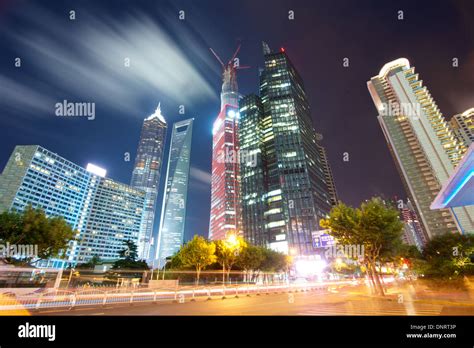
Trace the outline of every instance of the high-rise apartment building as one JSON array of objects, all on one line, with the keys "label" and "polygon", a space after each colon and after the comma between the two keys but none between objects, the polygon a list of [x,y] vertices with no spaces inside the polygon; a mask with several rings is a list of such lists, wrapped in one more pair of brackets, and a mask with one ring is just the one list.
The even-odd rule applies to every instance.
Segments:
[{"label": "high-rise apartment building", "polygon": [[471,108],[462,113],[454,115],[451,119],[449,123],[454,133],[460,142],[464,143],[468,148],[474,141],[474,108]]},{"label": "high-rise apartment building", "polygon": [[160,267],[164,265],[164,260],[173,255],[179,250],[184,241],[184,235],[186,215],[186,208],[190,165],[193,119],[188,119],[173,124],[170,146],[167,168],[165,190],[163,200],[157,246],[155,259],[159,261],[158,266]]},{"label": "high-rise apartment building", "polygon": [[160,103],[154,113],[144,120],[142,128],[131,181],[131,186],[146,192],[144,214],[144,219],[138,240],[138,258],[146,260],[150,259],[151,243],[155,236],[154,227],[156,204],[158,194],[161,170],[166,137],[167,124],[161,112]]},{"label": "high-rise apartment building", "polygon": [[43,266],[62,267],[88,262],[93,256],[98,256],[105,261],[112,261],[119,258],[119,251],[124,249],[124,241],[131,240],[137,242],[142,222],[145,192],[114,181],[105,177],[106,171],[91,164],[85,169],[40,146],[31,145],[27,146],[16,146],[0,178],[0,211],[13,210],[23,211],[28,204],[35,208],[42,208],[48,216],[61,216],[78,234],[65,252],[65,258],[44,261]]},{"label": "high-rise apartment building", "polygon": [[451,209],[431,210],[430,206],[440,189],[442,184],[447,181],[465,150],[465,145],[459,142],[448,125],[432,97],[407,59],[401,58],[386,64],[368,83],[368,88],[379,114],[378,118],[391,153],[411,201],[414,205],[418,216],[429,238],[445,233],[468,232],[474,232],[474,213],[471,207],[463,207]]},{"label": "high-rise apartment building", "polygon": [[260,84],[260,97],[253,95],[245,97],[240,103],[240,121],[239,138],[241,142],[241,150],[255,155],[252,160],[241,163],[242,206],[245,236],[253,243],[268,246],[276,250],[297,255],[310,255],[316,253],[312,241],[312,232],[320,230],[319,220],[326,217],[330,210],[332,201],[328,186],[328,165],[312,123],[310,108],[301,78],[284,50],[273,52],[264,43],[264,53],[265,67],[261,73]]}]

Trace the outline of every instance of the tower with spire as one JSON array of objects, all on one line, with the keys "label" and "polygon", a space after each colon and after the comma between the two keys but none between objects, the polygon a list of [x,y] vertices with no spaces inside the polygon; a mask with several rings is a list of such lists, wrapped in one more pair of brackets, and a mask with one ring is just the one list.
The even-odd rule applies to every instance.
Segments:
[{"label": "tower with spire", "polygon": [[131,182],[131,186],[142,190],[146,192],[142,224],[139,234],[137,246],[139,259],[149,260],[153,246],[154,237],[155,235],[154,226],[156,203],[158,193],[165,142],[166,138],[167,124],[164,117],[161,112],[161,104],[159,103],[153,114],[144,119],[137,151]]}]

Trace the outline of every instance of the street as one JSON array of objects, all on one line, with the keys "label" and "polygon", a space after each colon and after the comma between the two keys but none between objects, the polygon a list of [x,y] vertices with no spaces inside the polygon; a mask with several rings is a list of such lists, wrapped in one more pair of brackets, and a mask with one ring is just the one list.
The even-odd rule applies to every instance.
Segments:
[{"label": "street", "polygon": [[351,287],[346,286],[331,288],[327,290],[318,290],[305,292],[252,295],[248,297],[244,295],[237,298],[230,296],[225,299],[216,296],[211,300],[200,298],[194,302],[187,300],[182,303],[173,303],[169,301],[155,303],[145,303],[112,305],[103,307],[80,307],[70,310],[66,308],[36,311],[32,311],[30,315],[92,315],[96,316],[119,315],[266,315],[270,316],[281,315],[317,315],[321,316],[340,315],[370,316],[383,315],[395,316],[416,315],[426,316],[449,315],[474,315],[474,303],[468,299],[460,300],[447,298],[443,299],[423,298],[419,296],[415,299],[410,298],[409,293],[391,291],[385,298],[372,297],[365,293],[363,287]]}]

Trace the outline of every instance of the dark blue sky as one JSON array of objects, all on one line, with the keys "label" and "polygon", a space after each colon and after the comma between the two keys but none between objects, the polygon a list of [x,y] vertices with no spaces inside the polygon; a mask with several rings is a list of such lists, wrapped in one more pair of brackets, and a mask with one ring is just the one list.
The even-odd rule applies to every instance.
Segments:
[{"label": "dark blue sky", "polygon": [[[253,67],[239,72],[239,87],[242,94],[258,92],[258,67],[262,66],[261,40],[267,41],[274,50],[284,47],[303,78],[312,109],[312,115],[317,131],[323,133],[339,196],[346,203],[356,205],[373,195],[406,196],[376,118],[376,112],[365,84],[386,62],[401,57],[407,57],[428,87],[441,110],[447,118],[474,105],[474,1],[269,1],[82,1],[0,1],[0,170],[4,167],[16,144],[39,144],[80,165],[92,162],[106,168],[110,177],[129,184],[142,120],[153,112],[159,100],[168,123],[191,117],[195,118],[186,238],[196,233],[207,235],[209,218],[211,150],[211,127],[219,109],[220,67],[207,49],[212,46],[225,60],[232,54],[238,40],[242,41],[240,63]],[[61,118],[54,115],[54,104],[64,100],[96,103],[96,118],[92,121],[82,118]],[[178,20],[178,10],[185,10],[185,21]],[[23,59],[21,68],[14,67],[15,57]],[[397,20],[397,10],[404,11],[404,21]],[[125,69],[123,62],[126,57],[131,58],[131,66]],[[288,10],[294,10],[295,20],[288,21]],[[453,57],[459,58],[459,68],[452,68]],[[345,56],[351,61],[348,69],[342,66]],[[76,20],[69,20],[69,10],[75,10]],[[178,114],[179,105],[185,105],[185,115]],[[343,162],[343,152],[349,152],[349,162]],[[132,161],[124,161],[125,152],[130,152]],[[161,194],[157,205],[161,209]]]}]

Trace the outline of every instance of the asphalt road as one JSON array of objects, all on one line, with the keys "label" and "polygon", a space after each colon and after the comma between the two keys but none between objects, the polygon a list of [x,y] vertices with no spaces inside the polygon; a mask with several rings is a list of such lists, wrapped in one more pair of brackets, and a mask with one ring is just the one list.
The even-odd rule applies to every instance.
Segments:
[{"label": "asphalt road", "polygon": [[131,316],[136,315],[268,315],[272,316],[279,315],[354,315],[359,316],[382,315],[422,315],[426,316],[439,315],[474,315],[474,303],[466,301],[457,302],[450,300],[424,299],[399,301],[398,296],[389,296],[383,299],[366,295],[351,288],[339,288],[328,291],[324,290],[292,293],[251,295],[235,298],[231,296],[225,299],[216,297],[211,300],[200,298],[194,302],[188,301],[181,303],[160,302],[155,304],[151,303],[139,303],[131,305],[126,304],[92,308],[88,307],[79,307],[71,310],[65,309],[55,309],[32,312],[31,315],[92,315],[96,316],[119,315]]}]

